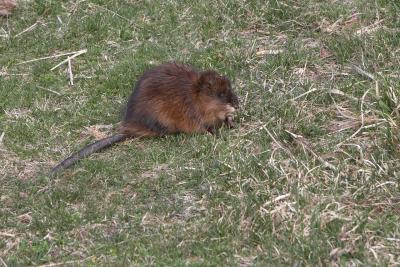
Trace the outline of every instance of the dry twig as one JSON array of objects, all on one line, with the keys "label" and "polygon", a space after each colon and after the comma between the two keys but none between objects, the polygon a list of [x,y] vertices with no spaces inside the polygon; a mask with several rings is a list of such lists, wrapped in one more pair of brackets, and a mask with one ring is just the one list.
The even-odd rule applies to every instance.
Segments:
[{"label": "dry twig", "polygon": [[21,35],[26,32],[31,31],[36,28],[36,27],[38,23],[39,22],[35,22],[35,23],[22,31],[14,36],[15,37],[17,37]]},{"label": "dry twig", "polygon": [[78,51],[72,54],[74,55],[70,56],[66,59],[61,62],[52,68],[51,70],[53,70],[57,68],[62,65],[62,64],[67,63],[72,59],[78,56],[87,52],[87,49],[83,49],[83,50]]},{"label": "dry twig", "polygon": [[363,76],[369,78],[367,79],[375,80],[375,76],[373,74],[369,73],[368,72],[353,64],[350,64],[350,65],[354,71],[355,71],[359,74]]},{"label": "dry twig", "polygon": [[284,130],[288,133],[293,137],[295,141],[301,145],[302,145],[303,148],[313,155],[314,159],[315,158],[326,167],[330,169],[335,171],[336,169],[336,167],[330,163],[326,161],[321,157],[314,152],[304,141],[304,140],[303,136],[295,134],[287,130]]},{"label": "dry twig", "polygon": [[[39,58],[26,61],[15,64],[18,65],[25,64],[38,61],[49,59],[61,57],[63,56],[74,55],[82,51],[86,51],[84,53],[88,52],[87,51],[86,49],[82,50],[73,52],[64,53],[51,56],[48,56]],[[82,54],[81,52],[80,54]]]},{"label": "dry twig", "polygon": [[365,98],[368,93],[370,90],[369,88],[364,94],[362,97],[361,102],[360,111],[361,113],[360,117],[361,121],[361,125],[357,131],[353,133],[350,137],[347,138],[335,146],[340,147],[345,142],[351,139],[357,135],[363,128],[364,130],[364,106]]},{"label": "dry twig", "polygon": [[68,59],[68,69],[70,84],[71,86],[74,85],[74,80],[72,70],[71,58],[69,56]]}]

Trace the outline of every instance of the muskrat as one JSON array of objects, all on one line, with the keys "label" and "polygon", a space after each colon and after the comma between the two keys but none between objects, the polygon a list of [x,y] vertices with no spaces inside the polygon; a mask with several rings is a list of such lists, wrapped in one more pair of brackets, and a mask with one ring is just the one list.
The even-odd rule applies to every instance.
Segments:
[{"label": "muskrat", "polygon": [[52,169],[50,174],[53,175],[62,169],[67,168],[79,160],[113,144],[124,140],[128,138],[154,136],[161,136],[179,133],[187,134],[212,132],[224,124],[233,127],[233,115],[238,106],[238,98],[233,90],[229,79],[212,70],[198,71],[191,66],[177,63],[166,63],[146,71],[138,80],[133,91],[128,100],[125,108],[123,117],[116,134],[99,140],[87,146],[61,162]]}]

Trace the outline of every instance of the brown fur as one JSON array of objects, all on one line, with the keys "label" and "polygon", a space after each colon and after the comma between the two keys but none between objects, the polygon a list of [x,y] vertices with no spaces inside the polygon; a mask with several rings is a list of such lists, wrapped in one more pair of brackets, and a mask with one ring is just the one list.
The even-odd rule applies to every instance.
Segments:
[{"label": "brown fur", "polygon": [[6,16],[11,14],[12,9],[14,9],[16,5],[16,0],[0,0],[0,16]]},{"label": "brown fur", "polygon": [[159,136],[178,133],[198,133],[211,132],[225,123],[229,126],[232,126],[233,113],[238,106],[238,99],[231,87],[229,79],[213,71],[198,72],[188,65],[173,63],[167,63],[146,71],[139,79],[132,94],[128,100],[121,125],[118,129],[119,134],[97,141],[97,146],[92,144],[89,153],[85,148],[62,162],[53,169],[52,173],[68,167],[81,158],[80,155],[86,156],[114,143],[130,137]]}]

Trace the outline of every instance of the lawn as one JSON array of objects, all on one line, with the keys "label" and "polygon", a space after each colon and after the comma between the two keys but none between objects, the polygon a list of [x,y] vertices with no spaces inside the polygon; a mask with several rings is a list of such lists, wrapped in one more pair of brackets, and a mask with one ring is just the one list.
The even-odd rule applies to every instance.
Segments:
[{"label": "lawn", "polygon": [[[22,0],[9,17],[0,17],[0,266],[118,265],[221,266],[267,266],[363,265],[400,266],[400,2],[391,0],[303,1],[288,0],[274,1],[184,1],[84,0],[78,1]],[[57,162],[94,140],[113,133],[121,117],[121,110],[139,75],[152,66],[168,61],[177,61],[190,64],[199,69],[213,69],[230,77],[241,102],[234,129],[222,129],[215,135],[176,135],[167,137],[129,140],[81,161],[52,179],[46,174]],[[69,66],[65,63],[68,56],[76,55]]]}]

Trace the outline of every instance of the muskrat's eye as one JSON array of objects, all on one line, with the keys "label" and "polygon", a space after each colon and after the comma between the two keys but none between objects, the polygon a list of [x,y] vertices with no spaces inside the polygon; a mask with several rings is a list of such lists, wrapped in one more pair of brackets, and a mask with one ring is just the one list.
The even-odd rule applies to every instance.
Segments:
[{"label": "muskrat's eye", "polygon": [[219,93],[218,96],[220,98],[224,98],[225,96],[225,94],[223,93]]}]

